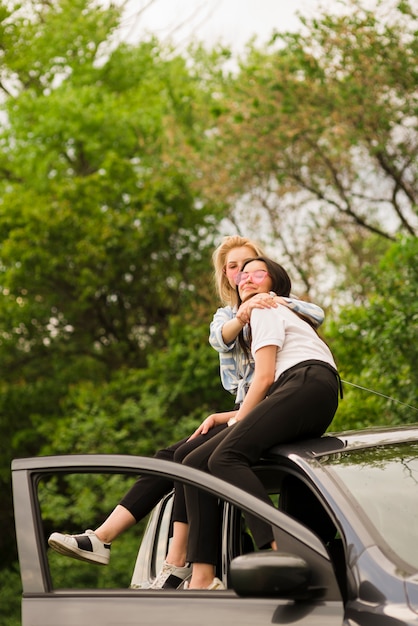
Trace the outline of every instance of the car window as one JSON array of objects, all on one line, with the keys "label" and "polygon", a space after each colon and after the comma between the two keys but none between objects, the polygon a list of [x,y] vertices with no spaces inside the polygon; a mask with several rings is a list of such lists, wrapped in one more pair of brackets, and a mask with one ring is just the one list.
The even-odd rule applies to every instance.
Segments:
[{"label": "car window", "polygon": [[130,588],[135,589],[147,589],[161,568],[167,554],[172,534],[172,509],[173,505],[174,491],[167,494],[154,509],[149,517],[145,532],[139,547],[134,569],[130,583]]},{"label": "car window", "polygon": [[[49,535],[55,531],[71,534],[83,532],[89,528],[95,529],[113,509],[123,495],[131,486],[136,479],[132,475],[97,473],[84,473],[80,472],[67,474],[61,472],[55,475],[50,474],[44,475],[38,480],[37,489],[42,525],[43,542],[46,547]],[[49,548],[46,552],[52,588],[56,590],[66,588],[125,588],[129,587],[135,562],[135,558],[145,530],[147,519],[138,524],[129,532],[123,534],[112,546],[112,567],[92,566],[86,563],[63,557]]]},{"label": "car window", "polygon": [[[109,588],[134,589],[144,589],[148,588],[165,558],[171,535],[171,523],[172,493],[167,494],[154,509],[149,517],[122,534],[112,545],[112,558],[110,567],[93,566],[58,554],[47,547],[47,539],[51,532],[57,531],[72,534],[95,528],[105,519],[136,479],[136,475],[119,472],[105,473],[102,468],[85,470],[79,469],[72,472],[60,470],[57,474],[47,473],[40,474],[37,483],[41,527],[52,590],[69,589],[105,589]],[[224,582],[228,580],[230,563],[234,558],[257,550],[243,514],[237,505],[220,499],[219,504],[220,537],[217,567],[217,574]],[[274,507],[285,511],[286,515],[293,516],[315,533],[326,543],[320,532],[305,519],[298,519],[298,515],[283,506],[284,498],[285,473],[277,468],[269,468],[265,471],[260,471],[260,476],[270,493]],[[280,549],[298,554],[302,558],[315,559],[315,550],[307,544],[299,554],[299,540],[275,525],[274,531]],[[338,599],[338,587],[326,575],[330,598]],[[311,567],[316,567],[315,562],[310,562]],[[293,485],[291,492],[297,488]]]},{"label": "car window", "polygon": [[418,490],[418,443],[405,443],[400,445],[383,446],[343,453],[324,459],[323,463],[356,505],[362,512],[368,526],[376,537],[376,542],[384,549],[390,550],[392,558],[409,565],[415,572],[418,567],[418,544],[417,540],[418,514],[417,498]]},{"label": "car window", "polygon": [[[266,489],[274,506],[302,524],[316,535],[324,545],[329,555],[332,564],[337,585],[342,599],[347,598],[347,586],[345,552],[343,541],[337,528],[324,506],[312,489],[303,479],[290,472],[285,468],[274,466],[264,465],[254,468]],[[230,527],[233,531],[233,536],[230,541],[230,557],[229,562],[239,554],[245,554],[258,551],[249,530],[244,513],[231,505],[230,517],[231,515]],[[297,544],[291,543],[291,551],[296,550],[297,554]],[[278,543],[279,550],[286,548],[285,544],[281,545]]]}]

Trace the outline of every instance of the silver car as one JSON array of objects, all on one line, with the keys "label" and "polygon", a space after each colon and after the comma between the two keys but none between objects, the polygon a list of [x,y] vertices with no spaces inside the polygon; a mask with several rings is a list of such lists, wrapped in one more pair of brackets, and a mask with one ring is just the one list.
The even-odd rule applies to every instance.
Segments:
[{"label": "silver car", "polygon": [[[273,507],[212,476],[175,463],[144,457],[109,455],[58,456],[17,459],[12,463],[15,518],[22,585],[22,626],[134,626],[143,625],[258,626],[280,624],[299,626],[418,626],[418,425],[401,428],[346,432],[273,448],[255,469],[271,495]],[[149,517],[147,524],[130,530],[120,548],[112,547],[112,562],[106,569],[60,556],[48,548],[47,537],[53,529],[79,530],[80,518],[102,520],[137,475],[155,474],[207,490],[218,498],[221,529],[217,573],[227,587],[226,591],[154,590],[148,588],[162,564],[170,541],[172,493],[167,493]],[[247,512],[271,523],[279,552],[256,550],[245,522]]]}]

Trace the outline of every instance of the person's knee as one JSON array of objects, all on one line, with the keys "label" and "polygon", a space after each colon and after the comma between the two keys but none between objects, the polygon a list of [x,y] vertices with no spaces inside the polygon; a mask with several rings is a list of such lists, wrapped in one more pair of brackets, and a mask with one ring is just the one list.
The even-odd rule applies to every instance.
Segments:
[{"label": "person's knee", "polygon": [[181,463],[189,467],[191,467],[199,469],[200,466],[199,459],[192,451],[182,458]]},{"label": "person's knee", "polygon": [[214,476],[218,477],[222,477],[224,472],[224,459],[222,455],[218,451],[214,451],[210,457],[208,461],[208,468],[210,473]]},{"label": "person's knee", "polygon": [[154,459],[155,458],[162,460],[173,460],[174,454],[174,450],[169,448],[164,448],[166,449],[161,449],[157,451],[154,455]]},{"label": "person's knee", "polygon": [[173,458],[174,461],[178,463],[183,463],[185,457],[191,452],[183,447],[179,447],[175,452]]},{"label": "person's knee", "polygon": [[188,453],[182,460],[182,464],[192,468],[207,472],[208,471],[207,456],[206,454],[201,454],[200,450],[198,449]]}]

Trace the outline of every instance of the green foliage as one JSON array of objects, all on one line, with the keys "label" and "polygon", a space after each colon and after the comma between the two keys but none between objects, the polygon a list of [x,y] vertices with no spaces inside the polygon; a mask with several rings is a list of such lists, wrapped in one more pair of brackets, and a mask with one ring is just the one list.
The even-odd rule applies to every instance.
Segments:
[{"label": "green foliage", "polygon": [[111,380],[98,386],[92,382],[82,381],[70,389],[61,405],[63,416],[58,420],[45,418],[37,424],[37,432],[48,441],[42,449],[42,454],[97,453],[154,454],[158,449],[191,433],[205,416],[217,410],[232,409],[233,398],[222,389],[219,383],[218,356],[207,344],[208,322],[198,327],[188,326],[178,319],[171,324],[166,348],[150,353],[147,366],[136,369],[121,368],[113,375]]},{"label": "green foliage", "polygon": [[[360,244],[374,234],[387,245],[395,241],[398,235],[417,236],[417,181],[418,126],[416,102],[418,79],[416,56],[418,43],[416,14],[408,2],[395,6],[385,0],[377,0],[372,6],[360,0],[340,4],[336,13],[331,7],[317,11],[314,18],[304,20],[304,28],[295,33],[276,33],[270,44],[263,49],[252,46],[241,60],[240,68],[223,92],[222,107],[212,138],[212,148],[205,151],[203,168],[207,174],[201,183],[212,197],[231,199],[228,214],[243,234],[256,232],[259,239],[266,240],[277,258],[281,259],[311,298],[326,300],[331,280],[321,281],[323,274],[336,279],[330,285],[352,291],[350,274],[341,273],[341,254],[347,258],[355,255],[360,268],[367,265],[368,259],[362,256]],[[375,262],[381,257],[375,247]]]},{"label": "green foliage", "polygon": [[[3,497],[0,516],[3,533],[0,546],[5,564],[16,559],[10,487],[10,459],[44,453],[105,451],[150,454],[170,440],[183,417],[193,425],[215,400],[210,394],[215,390],[215,353],[210,357],[208,392],[192,404],[185,391],[168,389],[165,366],[181,371],[175,360],[175,338],[170,339],[170,320],[177,316],[190,319],[190,309],[197,295],[195,276],[207,275],[202,288],[200,318],[190,322],[190,335],[185,343],[194,354],[183,361],[192,381],[194,366],[202,383],[206,357],[193,347],[198,340],[208,354],[207,337],[198,328],[209,323],[213,299],[208,295],[209,257],[220,214],[209,202],[201,202],[192,185],[195,176],[189,155],[201,145],[205,116],[212,98],[186,60],[153,40],[133,46],[117,45],[112,38],[120,19],[120,11],[112,6],[105,8],[90,0],[35,2],[28,0],[23,3],[0,2],[1,91],[3,123],[0,133],[0,473]],[[158,363],[171,341],[171,364]],[[215,395],[221,395],[217,380]]]},{"label": "green foliage", "polygon": [[10,566],[0,569],[1,606],[0,621],[0,626],[21,626],[20,611],[22,589],[19,571],[16,563]]},{"label": "green foliage", "polygon": [[[341,404],[331,429],[354,428],[370,425],[401,424],[417,421],[418,354],[417,341],[418,304],[416,296],[418,289],[418,270],[416,262],[418,251],[418,238],[407,238],[392,245],[377,267],[371,266],[365,270],[365,280],[375,288],[369,291],[367,302],[360,306],[343,308],[338,318],[328,325],[327,335],[339,361],[342,377],[353,384],[368,388],[399,401],[395,401],[346,385],[346,398]],[[411,405],[414,409],[403,406],[400,402]]]},{"label": "green foliage", "polygon": [[[250,45],[235,74],[224,69],[231,51],[193,46],[184,57],[153,39],[130,46],[116,41],[121,9],[87,0],[0,1],[0,79],[2,124],[0,136],[0,478],[3,497],[0,510],[2,569],[0,574],[7,626],[15,624],[21,587],[12,564],[16,561],[10,487],[10,458],[41,454],[112,453],[151,455],[159,448],[187,436],[211,411],[232,409],[233,398],[220,388],[217,355],[208,345],[208,326],[217,302],[212,294],[210,252],[228,223],[243,235],[259,238],[260,224],[275,255],[291,264],[306,293],[351,303],[328,314],[325,333],[335,351],[343,378],[416,406],[417,371],[416,332],[417,313],[416,166],[417,160],[416,73],[417,43],[416,17],[408,1],[399,2],[390,19],[380,20],[381,0],[369,11],[356,0],[340,15],[317,14],[300,33],[276,33],[266,50]],[[71,533],[98,522],[109,513],[129,484],[110,477],[100,483],[82,477],[67,484],[49,484],[43,500],[46,536],[58,520]],[[127,585],[143,524],[119,540],[112,550],[114,567],[95,570],[50,554],[56,584]],[[417,413],[385,398],[348,386],[331,429],[416,421]],[[339,292],[329,292],[330,273]]]},{"label": "green foliage", "polygon": [[[45,541],[51,532],[58,529],[63,532],[74,533],[84,530],[86,523],[94,528],[104,520],[135,481],[136,476],[123,477],[119,475],[85,474],[77,474],[59,478],[55,476],[42,481],[38,487]],[[51,550],[47,550],[53,588],[79,588],[88,587],[95,588],[128,587],[134,566],[135,560],[147,520],[145,518],[129,532],[123,534],[112,546],[112,558],[109,568],[95,567],[65,558]]]}]

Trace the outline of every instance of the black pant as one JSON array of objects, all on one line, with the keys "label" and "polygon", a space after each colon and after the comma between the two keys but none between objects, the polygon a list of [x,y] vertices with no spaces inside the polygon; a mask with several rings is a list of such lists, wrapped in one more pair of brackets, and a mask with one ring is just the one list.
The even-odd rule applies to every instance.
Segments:
[{"label": "black pant", "polygon": [[[269,390],[269,395],[241,421],[217,434],[185,457],[184,464],[206,471],[233,484],[271,504],[270,499],[262,484],[251,468],[269,448],[280,443],[321,436],[330,424],[338,405],[338,380],[336,372],[321,362],[307,361],[284,372]],[[218,544],[218,517],[217,500],[194,487],[186,486],[185,492],[189,525],[189,540],[187,560],[193,562],[216,564]],[[274,541],[270,525],[251,516],[245,516],[258,548],[264,547]]]},{"label": "black pant", "polygon": [[[169,479],[151,475],[145,476],[140,477],[122,499],[119,504],[123,506],[133,515],[137,522],[149,514],[162,498],[175,487],[175,493],[172,517],[172,521],[179,521],[187,523],[187,517],[183,485],[175,483]],[[164,449],[158,451],[153,457],[171,461],[182,462],[185,456],[226,428],[226,424],[211,429],[206,435],[200,435],[189,442],[186,438]]]}]

